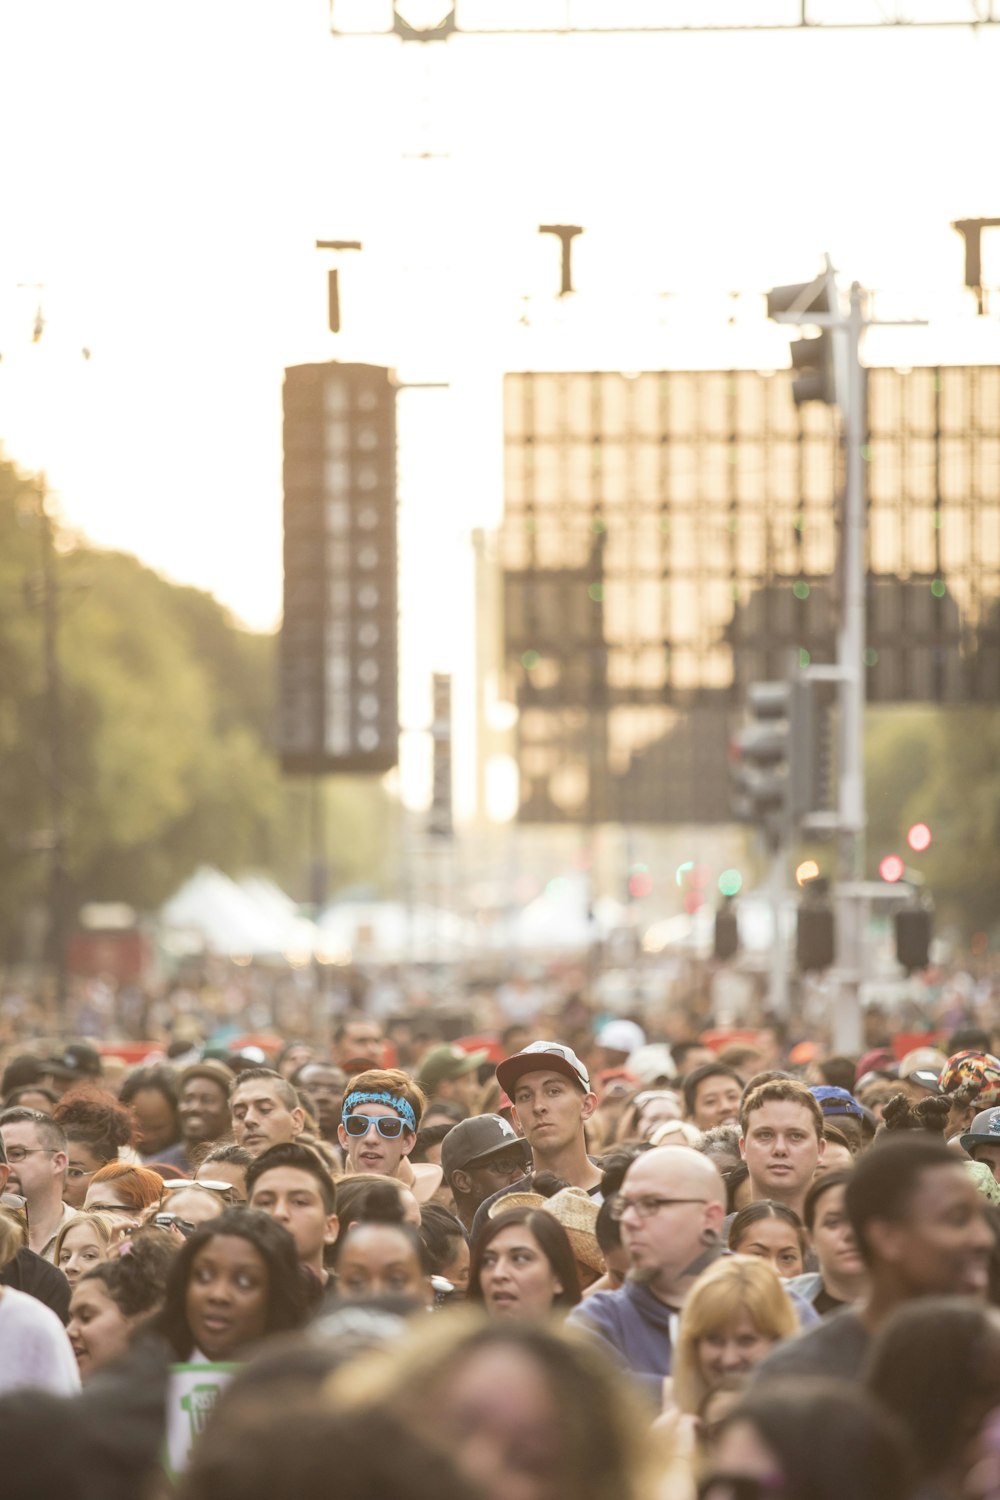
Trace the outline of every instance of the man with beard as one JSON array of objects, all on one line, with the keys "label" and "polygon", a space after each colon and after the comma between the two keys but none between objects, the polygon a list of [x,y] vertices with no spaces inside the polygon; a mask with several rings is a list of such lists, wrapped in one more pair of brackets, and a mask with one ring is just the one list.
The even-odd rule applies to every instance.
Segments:
[{"label": "man with beard", "polygon": [[594,1293],[571,1311],[568,1321],[600,1339],[622,1365],[634,1372],[659,1404],[664,1377],[670,1373],[678,1313],[695,1279],[720,1252],[726,1197],[723,1180],[711,1162],[695,1151],[663,1146],[641,1154],[629,1165],[620,1189],[611,1202],[611,1212],[620,1224],[621,1238],[631,1266],[625,1285],[617,1290]]}]

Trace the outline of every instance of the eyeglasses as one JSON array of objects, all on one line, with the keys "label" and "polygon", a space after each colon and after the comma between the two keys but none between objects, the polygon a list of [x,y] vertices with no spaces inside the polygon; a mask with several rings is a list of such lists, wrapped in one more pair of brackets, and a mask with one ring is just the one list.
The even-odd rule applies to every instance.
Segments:
[{"label": "eyeglasses", "polygon": [[396,1115],[375,1117],[353,1112],[342,1121],[348,1135],[359,1138],[367,1135],[373,1125],[384,1139],[397,1139],[405,1127],[404,1121]]},{"label": "eyeglasses", "polygon": [[640,1219],[648,1220],[665,1207],[683,1204],[705,1204],[708,1200],[693,1198],[670,1198],[648,1195],[635,1198],[627,1198],[621,1194],[615,1194],[610,1200],[609,1212],[612,1219],[620,1221],[629,1210],[634,1210]]},{"label": "eyeglasses", "polygon": [[482,1161],[469,1163],[469,1168],[473,1170],[483,1170],[495,1175],[506,1175],[516,1169],[523,1174],[525,1170],[525,1157],[519,1153],[509,1153],[505,1155],[496,1157]]},{"label": "eyeglasses", "polygon": [[38,1148],[27,1148],[15,1145],[7,1148],[6,1154],[8,1163],[12,1165],[21,1164],[30,1154],[56,1154],[54,1149]]}]

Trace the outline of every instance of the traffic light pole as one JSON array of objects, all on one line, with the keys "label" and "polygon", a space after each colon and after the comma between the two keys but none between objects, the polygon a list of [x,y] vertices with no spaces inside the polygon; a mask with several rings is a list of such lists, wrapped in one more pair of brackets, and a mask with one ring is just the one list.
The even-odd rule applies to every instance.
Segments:
[{"label": "traffic light pole", "polygon": [[866,405],[865,378],[859,354],[864,321],[861,287],[856,282],[851,287],[849,316],[834,329],[841,344],[844,397],[842,411],[845,458],[845,486],[842,525],[842,610],[837,649],[839,689],[838,878],[834,891],[836,918],[836,968],[839,980],[839,995],[833,1019],[833,1046],[836,1053],[856,1054],[862,1050],[863,1034],[860,994],[864,963],[865,903],[857,889],[864,876],[865,795],[864,750],[866,603],[866,494],[865,473]]},{"label": "traffic light pole", "polygon": [[789,981],[787,945],[784,940],[784,910],[787,894],[787,864],[788,854],[787,843],[784,839],[772,846],[769,879],[769,893],[774,925],[774,940],[772,944],[769,980],[769,1009],[773,1015],[783,1018],[788,1016],[788,985]]}]

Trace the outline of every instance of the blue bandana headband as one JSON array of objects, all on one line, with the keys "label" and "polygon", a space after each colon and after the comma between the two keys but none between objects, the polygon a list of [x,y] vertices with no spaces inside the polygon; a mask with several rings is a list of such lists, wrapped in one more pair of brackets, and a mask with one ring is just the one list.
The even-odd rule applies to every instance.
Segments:
[{"label": "blue bandana headband", "polygon": [[347,1095],[343,1102],[342,1115],[350,1115],[359,1105],[375,1103],[387,1105],[396,1111],[415,1135],[417,1129],[415,1113],[412,1107],[405,1098],[386,1092],[368,1092],[356,1091]]}]

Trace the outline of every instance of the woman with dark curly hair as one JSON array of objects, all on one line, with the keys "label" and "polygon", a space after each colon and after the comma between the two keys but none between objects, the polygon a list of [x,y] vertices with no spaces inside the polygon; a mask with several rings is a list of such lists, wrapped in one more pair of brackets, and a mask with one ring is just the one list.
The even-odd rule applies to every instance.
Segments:
[{"label": "woman with dark curly hair", "polygon": [[290,1234],[265,1212],[241,1207],[228,1209],[187,1238],[172,1267],[159,1326],[177,1360],[185,1361],[226,1361],[241,1358],[249,1348],[268,1335],[300,1328],[308,1314],[306,1285]]},{"label": "woman with dark curly hair", "polygon": [[95,1173],[110,1162],[118,1161],[121,1149],[133,1145],[133,1124],[130,1112],[109,1093],[90,1086],[82,1086],[67,1092],[52,1110],[53,1118],[63,1129],[67,1137],[69,1161],[63,1195],[64,1201],[77,1210],[83,1207],[89,1185]]}]

